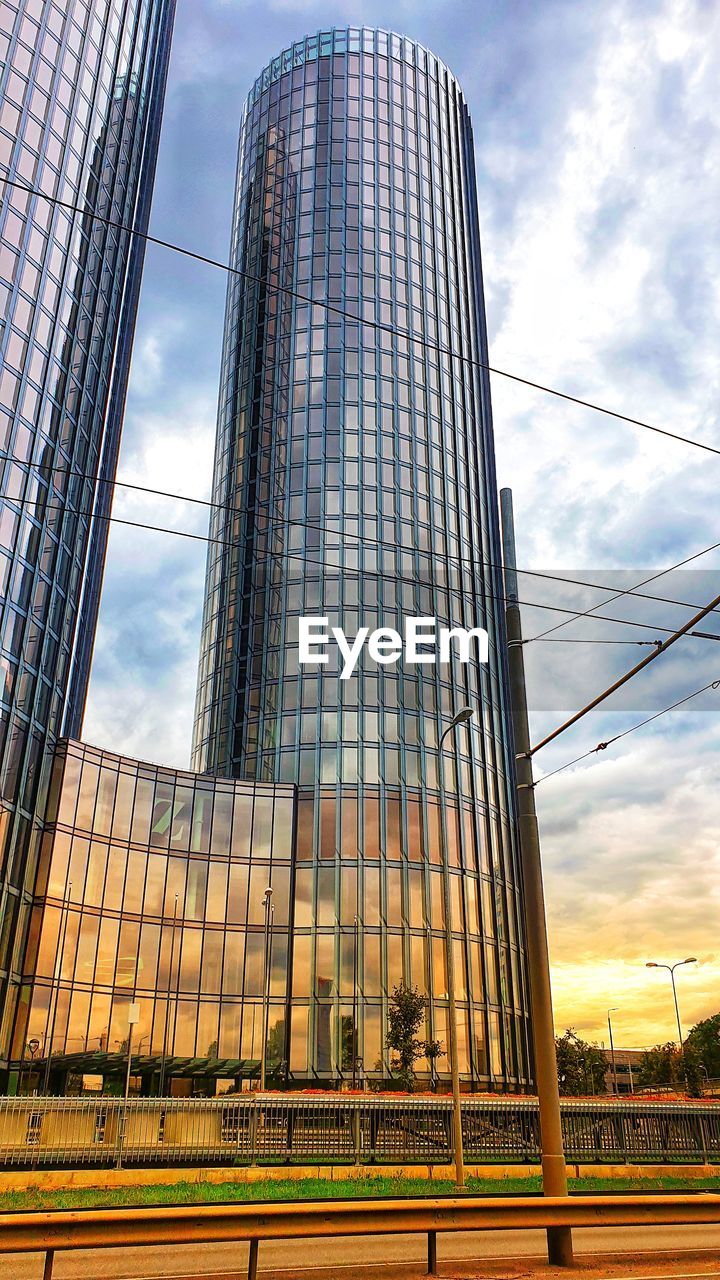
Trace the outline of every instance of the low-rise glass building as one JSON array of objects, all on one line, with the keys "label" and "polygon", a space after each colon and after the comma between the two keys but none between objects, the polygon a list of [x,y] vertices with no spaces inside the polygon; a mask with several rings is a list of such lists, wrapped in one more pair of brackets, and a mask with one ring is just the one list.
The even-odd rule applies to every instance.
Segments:
[{"label": "low-rise glass building", "polygon": [[296,808],[294,789],[212,779],[142,763],[67,740],[57,749],[21,1001],[29,1015],[21,1019],[12,1058],[22,1092],[49,1082],[53,1091],[122,1078],[126,1066],[130,1003],[140,1008],[133,1034],[136,1071],[147,1091],[174,1080],[230,1078],[255,1075],[260,1054],[265,972],[265,890],[273,888],[268,1014],[269,1069],[277,1073],[287,1054],[289,941],[293,834]]},{"label": "low-rise glass building", "polygon": [[[133,1076],[142,1092],[212,1092],[257,1081],[265,1026],[268,1084],[335,1086],[354,1077],[379,1082],[390,1080],[389,1054],[384,1047],[389,983],[404,976],[430,997],[427,1030],[447,1044],[444,933],[437,802],[424,809],[419,795],[402,805],[400,795],[367,794],[361,822],[355,792],[315,791],[290,785],[222,779],[152,765],[65,740],[56,753],[12,1059],[19,1091],[119,1088],[126,1069],[130,1004],[140,1008],[133,1034]],[[449,805],[448,820],[458,995],[469,1035],[460,1037],[461,1070],[467,1087],[506,1088],[509,1072],[502,1053],[509,983],[520,975],[499,969],[497,939],[484,933],[483,919],[505,909],[492,876],[489,849],[468,844],[473,810]],[[353,1063],[353,1033],[356,1024],[362,1061]],[[266,950],[265,894],[272,888]],[[435,1064],[440,1081],[449,1074],[444,1056]]]}]

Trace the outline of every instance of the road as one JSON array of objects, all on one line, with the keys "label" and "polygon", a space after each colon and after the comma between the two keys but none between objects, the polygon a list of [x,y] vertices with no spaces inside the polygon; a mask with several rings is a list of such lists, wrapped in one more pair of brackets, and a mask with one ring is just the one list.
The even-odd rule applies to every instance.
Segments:
[{"label": "road", "polygon": [[[360,1280],[393,1280],[423,1273],[420,1265],[426,1257],[424,1236],[388,1235],[329,1239],[264,1242],[260,1244],[259,1272],[289,1280]],[[584,1228],[575,1231],[575,1249],[589,1263],[591,1254],[605,1255],[603,1275],[623,1276],[625,1262],[645,1280],[664,1274],[695,1276],[720,1275],[720,1225],[641,1228]],[[56,1255],[54,1280],[156,1280],[190,1280],[194,1277],[209,1277],[213,1280],[238,1280],[245,1275],[247,1244],[184,1245],[88,1251]],[[450,1233],[437,1237],[440,1268],[452,1275],[452,1262],[465,1265],[476,1260],[518,1262],[520,1270],[501,1268],[502,1275],[528,1275],[523,1259],[541,1258],[544,1245],[544,1232],[538,1231]],[[0,1255],[1,1280],[38,1280],[42,1275],[41,1255]],[[667,1272],[668,1262],[682,1250],[682,1264]]]}]

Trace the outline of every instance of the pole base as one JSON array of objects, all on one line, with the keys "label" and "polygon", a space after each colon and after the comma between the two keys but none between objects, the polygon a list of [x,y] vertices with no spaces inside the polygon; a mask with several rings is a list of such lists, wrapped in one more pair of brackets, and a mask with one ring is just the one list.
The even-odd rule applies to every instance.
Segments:
[{"label": "pole base", "polygon": [[547,1241],[548,1261],[550,1265],[562,1267],[570,1267],[574,1265],[574,1259],[572,1237],[572,1229],[568,1226],[556,1226],[547,1228]]},{"label": "pole base", "polygon": [[427,1236],[428,1256],[427,1274],[432,1277],[437,1276],[437,1236],[435,1231],[429,1231]]}]

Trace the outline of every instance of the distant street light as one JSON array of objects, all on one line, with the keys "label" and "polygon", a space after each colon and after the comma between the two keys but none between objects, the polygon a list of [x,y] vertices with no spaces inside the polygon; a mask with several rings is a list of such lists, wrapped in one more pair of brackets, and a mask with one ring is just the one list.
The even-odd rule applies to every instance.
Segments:
[{"label": "distant street light", "polygon": [[[450,880],[443,814],[440,823],[440,836],[443,879],[448,1007],[448,1037],[453,1099],[453,1122],[456,1180],[456,1189],[463,1190],[465,1185],[463,1144],[455,995],[454,954],[452,933]],[[459,711],[441,735],[438,747],[440,771],[442,775],[442,752],[444,741],[457,727],[470,721],[475,713],[471,707],[465,707]]]},{"label": "distant street light", "polygon": [[265,917],[264,944],[263,1006],[262,1012],[261,1051],[260,1092],[264,1092],[266,1087],[266,1053],[269,1013],[270,981],[272,937],[272,919],[274,911],[271,901],[273,890],[268,886],[265,891],[263,901]]},{"label": "distant street light", "polygon": [[[170,1026],[171,994],[173,974],[177,923],[179,894],[176,892],[174,896],[174,906],[168,976],[167,998],[165,1008],[164,1023],[160,1069],[158,1087],[158,1096],[162,1097],[164,1093],[167,1056],[168,1052],[168,1038]],[[175,1003],[177,1007],[177,985],[175,994],[176,996]]]},{"label": "distant street light", "polygon": [[48,1036],[46,1040],[46,1059],[42,1091],[43,1095],[48,1095],[50,1086],[51,1064],[60,991],[60,985],[64,964],[64,957],[66,937],[73,884],[69,882],[63,896],[61,912],[61,921],[59,945],[53,972],[53,986],[51,990],[52,1010]]},{"label": "distant street light", "polygon": [[359,1042],[358,1035],[358,971],[359,949],[359,921],[356,913],[354,919],[353,942],[353,1006],[351,1044],[352,1066],[352,1089],[355,1091],[357,1080],[358,1046]]},{"label": "distant street light", "polygon": [[651,968],[659,968],[667,970],[670,974],[675,1008],[680,1052],[683,1063],[683,1068],[687,1086],[687,1074],[685,1068],[685,1061],[682,1030],[677,993],[675,978],[675,969],[688,964],[697,963],[697,957],[690,957],[675,963],[673,966],[662,963],[652,962],[647,962],[646,967]]},{"label": "distant street light", "polygon": [[118,1125],[118,1145],[115,1169],[120,1169],[122,1165],[122,1158],[126,1127],[132,1063],[132,1049],[133,1029],[140,1020],[140,1007],[138,1003],[133,1002],[129,1004],[128,1015],[127,1060],[123,1110]]},{"label": "distant street light", "polygon": [[618,1011],[618,1007],[608,1008],[607,1016],[610,1042],[611,1058],[614,1087],[614,1091],[616,1098],[618,1095],[618,1082],[615,1055],[611,1017],[611,1013]]}]

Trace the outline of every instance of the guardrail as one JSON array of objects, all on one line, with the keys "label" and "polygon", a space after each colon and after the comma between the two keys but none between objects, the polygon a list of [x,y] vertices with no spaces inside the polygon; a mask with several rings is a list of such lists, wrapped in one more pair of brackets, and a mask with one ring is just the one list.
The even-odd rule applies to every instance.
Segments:
[{"label": "guardrail", "polygon": [[[67,1167],[126,1165],[381,1164],[443,1164],[452,1162],[452,1100],[448,1097],[426,1098],[256,1095],[241,1097],[206,1099],[131,1099],[125,1108],[123,1100],[108,1098],[0,1098],[0,1168]],[[566,1157],[574,1163],[720,1163],[720,1108],[713,1104],[562,1102],[562,1116]],[[466,1161],[477,1163],[538,1163],[540,1159],[539,1115],[536,1098],[465,1098],[461,1106]]]},{"label": "guardrail", "polygon": [[683,1195],[557,1198],[506,1197],[490,1200],[472,1196],[397,1200],[337,1201],[169,1207],[20,1213],[0,1215],[0,1253],[45,1252],[43,1280],[52,1280],[55,1252],[64,1250],[230,1241],[250,1241],[247,1280],[256,1280],[259,1240],[399,1233],[428,1234],[428,1274],[437,1275],[436,1233],[469,1230],[499,1230],[539,1228],[720,1223],[720,1194]]}]

